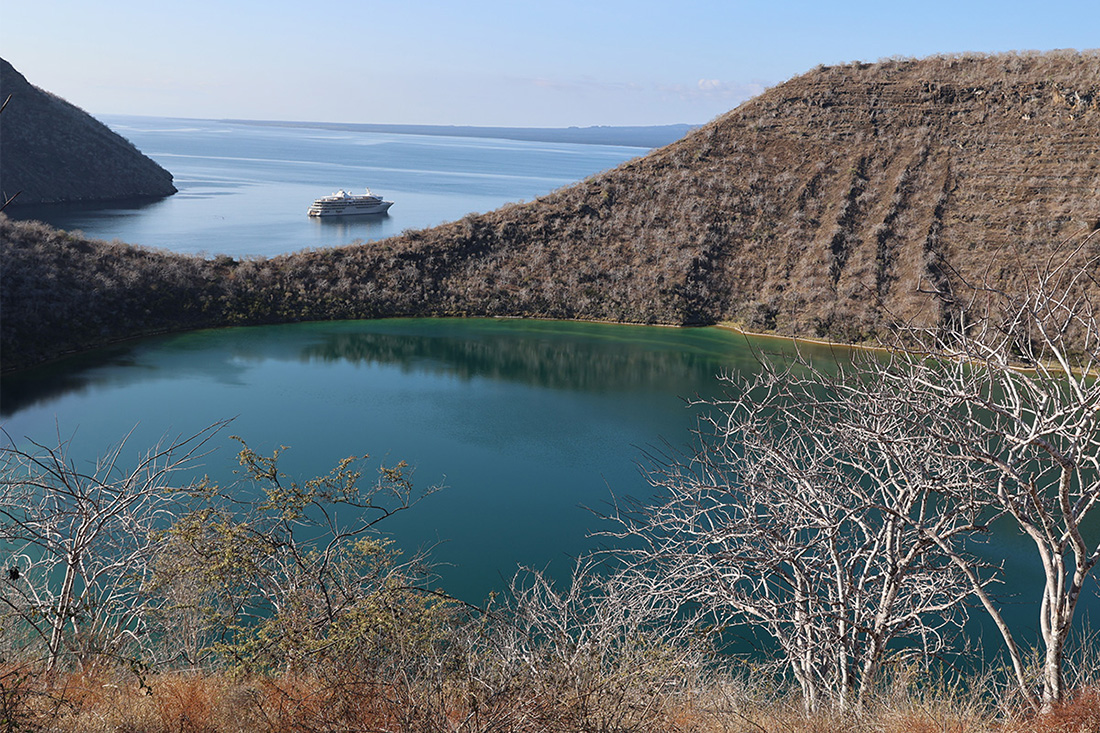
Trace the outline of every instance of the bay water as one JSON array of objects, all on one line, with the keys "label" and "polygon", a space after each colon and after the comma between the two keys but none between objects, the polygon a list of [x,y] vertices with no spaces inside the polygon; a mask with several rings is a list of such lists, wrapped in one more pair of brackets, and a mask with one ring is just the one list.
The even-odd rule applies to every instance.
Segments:
[{"label": "bay water", "polygon": [[[188,253],[227,254],[234,257],[271,256],[301,250],[370,241],[496,209],[507,203],[527,201],[648,152],[645,148],[632,147],[249,125],[241,122],[118,116],[104,116],[100,119],[173,174],[178,193],[160,200],[119,204],[82,204],[23,207],[10,212],[14,218],[40,219],[62,229],[83,231],[89,237],[121,241]],[[312,200],[342,189],[361,194],[367,187],[395,205],[384,216],[310,218],[305,214]]]}]

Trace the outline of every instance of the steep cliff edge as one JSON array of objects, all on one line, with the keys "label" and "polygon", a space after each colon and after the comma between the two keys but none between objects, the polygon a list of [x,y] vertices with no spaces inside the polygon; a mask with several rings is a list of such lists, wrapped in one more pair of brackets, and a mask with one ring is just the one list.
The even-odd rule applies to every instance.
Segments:
[{"label": "steep cliff edge", "polygon": [[5,60],[0,59],[0,101],[10,98],[0,118],[0,184],[5,200],[19,192],[12,206],[45,203],[162,197],[176,192],[170,173],[140,152],[129,142],[77,107],[32,85]]}]

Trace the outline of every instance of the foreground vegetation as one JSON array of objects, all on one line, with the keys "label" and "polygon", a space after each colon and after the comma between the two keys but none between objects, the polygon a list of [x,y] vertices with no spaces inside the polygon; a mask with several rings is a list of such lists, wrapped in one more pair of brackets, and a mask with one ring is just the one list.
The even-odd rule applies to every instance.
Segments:
[{"label": "foreground vegetation", "polygon": [[[1100,319],[1089,293],[1098,260],[1086,238],[1059,253],[1020,296],[977,284],[968,297],[978,321],[943,328],[898,330],[893,350],[845,365],[766,361],[759,379],[729,378],[730,398],[710,402],[692,453],[650,457],[647,470],[654,497],[619,500],[607,518],[606,549],[578,561],[569,583],[556,585],[536,570],[520,569],[505,592],[473,607],[432,588],[429,557],[402,557],[379,528],[419,501],[403,464],[382,468],[367,486],[355,458],[344,459],[327,475],[299,483],[279,471],[279,450],[266,457],[241,444],[239,483],[223,488],[185,473],[223,425],[153,448],[130,466],[120,445],[85,472],[59,446],[8,443],[0,448],[0,655],[0,712],[16,730],[467,730],[548,731],[869,730],[1092,730],[1100,721],[1099,649],[1077,621],[1077,604],[1092,587],[1100,543],[1091,528],[1100,493]],[[1043,570],[1042,588],[1011,588],[1037,607],[1040,636],[1035,646],[1006,617],[997,586],[1011,581],[998,559],[976,554],[975,543],[992,531],[1022,532]],[[970,613],[984,613],[1004,641],[1000,654],[967,652],[964,631]],[[728,634],[749,631],[760,651],[745,658],[724,655]]]},{"label": "foreground vegetation", "polygon": [[409,685],[407,678],[358,680],[335,684],[325,676],[301,675],[240,676],[223,673],[168,673],[136,675],[99,671],[36,677],[9,665],[0,675],[4,684],[0,706],[0,730],[88,733],[294,733],[339,731],[406,732],[523,732],[562,731],[684,733],[982,733],[1079,733],[1100,728],[1100,691],[1093,685],[1082,687],[1070,701],[1038,716],[1023,713],[1006,701],[996,702],[998,686],[957,688],[917,683],[884,688],[860,716],[823,711],[807,716],[791,692],[750,677],[711,680],[689,689],[659,691],[641,686],[610,690],[576,684],[576,678],[560,677],[553,686],[515,683],[512,695],[493,698],[468,691],[480,688],[458,678],[442,690]]},{"label": "foreground vegetation", "polygon": [[[808,731],[1082,731],[1100,726],[1100,651],[1091,638],[1069,648],[1065,699],[1038,712],[1005,668],[960,673],[936,661],[892,656],[856,707],[823,703],[808,708],[803,691],[766,655],[738,659],[716,654],[706,628],[690,623],[656,594],[640,598],[622,577],[587,562],[579,564],[569,585],[557,588],[536,571],[520,570],[507,592],[476,609],[433,591],[423,575],[425,558],[403,559],[374,528],[385,518],[417,502],[401,465],[380,469],[377,483],[364,491],[353,461],[343,461],[329,475],[298,484],[278,471],[278,454],[262,457],[243,445],[239,456],[246,481],[226,493],[204,482],[178,485],[170,479],[201,451],[215,429],[150,451],[134,469],[119,470],[118,453],[109,453],[94,474],[81,474],[55,450],[6,448],[2,512],[5,555],[0,673],[0,730],[159,733],[351,731]],[[1025,670],[1026,690],[1041,686],[1042,663],[1030,657]]]}]

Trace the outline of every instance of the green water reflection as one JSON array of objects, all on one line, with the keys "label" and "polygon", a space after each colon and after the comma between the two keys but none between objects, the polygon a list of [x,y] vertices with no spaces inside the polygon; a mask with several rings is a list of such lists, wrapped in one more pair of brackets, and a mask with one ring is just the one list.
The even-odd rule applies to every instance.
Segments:
[{"label": "green water reflection", "polygon": [[[791,348],[784,342],[753,342],[723,329],[679,329],[515,320],[399,319],[214,330],[155,338],[99,351],[5,378],[0,389],[0,413],[11,436],[45,442],[70,435],[79,460],[87,460],[131,430],[133,451],[167,436],[188,433],[225,418],[235,418],[230,430],[263,451],[286,444],[285,469],[299,477],[324,472],[343,455],[371,453],[373,462],[405,460],[416,467],[417,484],[447,486],[390,526],[407,549],[440,543],[440,584],[473,601],[501,586],[519,563],[566,568],[570,557],[592,547],[585,535],[599,524],[583,506],[598,507],[612,494],[645,494],[636,464],[645,445],[686,443],[696,416],[684,400],[717,392],[716,374],[753,367],[755,348]],[[226,439],[201,469],[222,482],[232,481],[234,445]]]},{"label": "green water reflection", "polygon": [[[416,467],[416,484],[447,486],[386,527],[407,551],[431,545],[440,565],[438,585],[473,602],[504,585],[520,562],[564,575],[573,557],[595,546],[588,534],[602,525],[588,507],[600,508],[613,494],[646,496],[649,491],[636,466],[646,446],[687,445],[697,414],[685,400],[719,394],[718,373],[755,370],[758,351],[792,351],[791,343],[749,338],[717,328],[681,329],[562,322],[474,319],[396,319],[213,330],[154,338],[72,358],[44,368],[5,377],[0,388],[0,418],[10,436],[46,442],[71,437],[77,461],[87,461],[133,429],[129,445],[134,453],[168,435],[190,434],[224,418],[236,418],[217,449],[198,470],[224,483],[232,481],[236,446],[226,435],[238,434],[263,453],[285,444],[284,471],[301,478],[323,473],[346,455],[371,453],[371,464],[404,460]],[[1012,615],[1028,626],[1038,574],[1025,539],[1009,531],[991,539],[991,554],[1009,556],[1011,590],[1022,593]],[[844,360],[851,356],[845,349],[802,345],[814,357]]]}]

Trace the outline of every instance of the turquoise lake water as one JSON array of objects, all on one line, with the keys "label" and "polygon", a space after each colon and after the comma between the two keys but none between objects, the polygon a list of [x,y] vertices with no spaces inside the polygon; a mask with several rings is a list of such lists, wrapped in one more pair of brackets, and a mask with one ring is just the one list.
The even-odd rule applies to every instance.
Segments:
[{"label": "turquoise lake water", "polygon": [[404,460],[415,468],[415,485],[446,487],[383,527],[408,551],[441,543],[435,551],[442,586],[472,601],[502,587],[519,563],[567,572],[570,558],[595,546],[586,534],[602,526],[591,510],[605,508],[612,495],[648,495],[637,465],[645,448],[688,444],[697,413],[684,402],[689,398],[718,394],[717,373],[752,368],[755,359],[744,337],[719,329],[679,329],[559,322],[479,319],[396,319],[210,330],[153,338],[70,359],[47,368],[7,377],[0,388],[3,427],[14,438],[50,442],[60,430],[80,460],[89,460],[132,430],[128,444],[134,454],[168,436],[188,435],[220,420],[234,418],[201,468],[223,484],[232,480],[237,445],[227,437],[234,433],[265,454],[285,444],[284,471],[300,479],[327,472],[343,456],[371,454],[367,467]]}]

